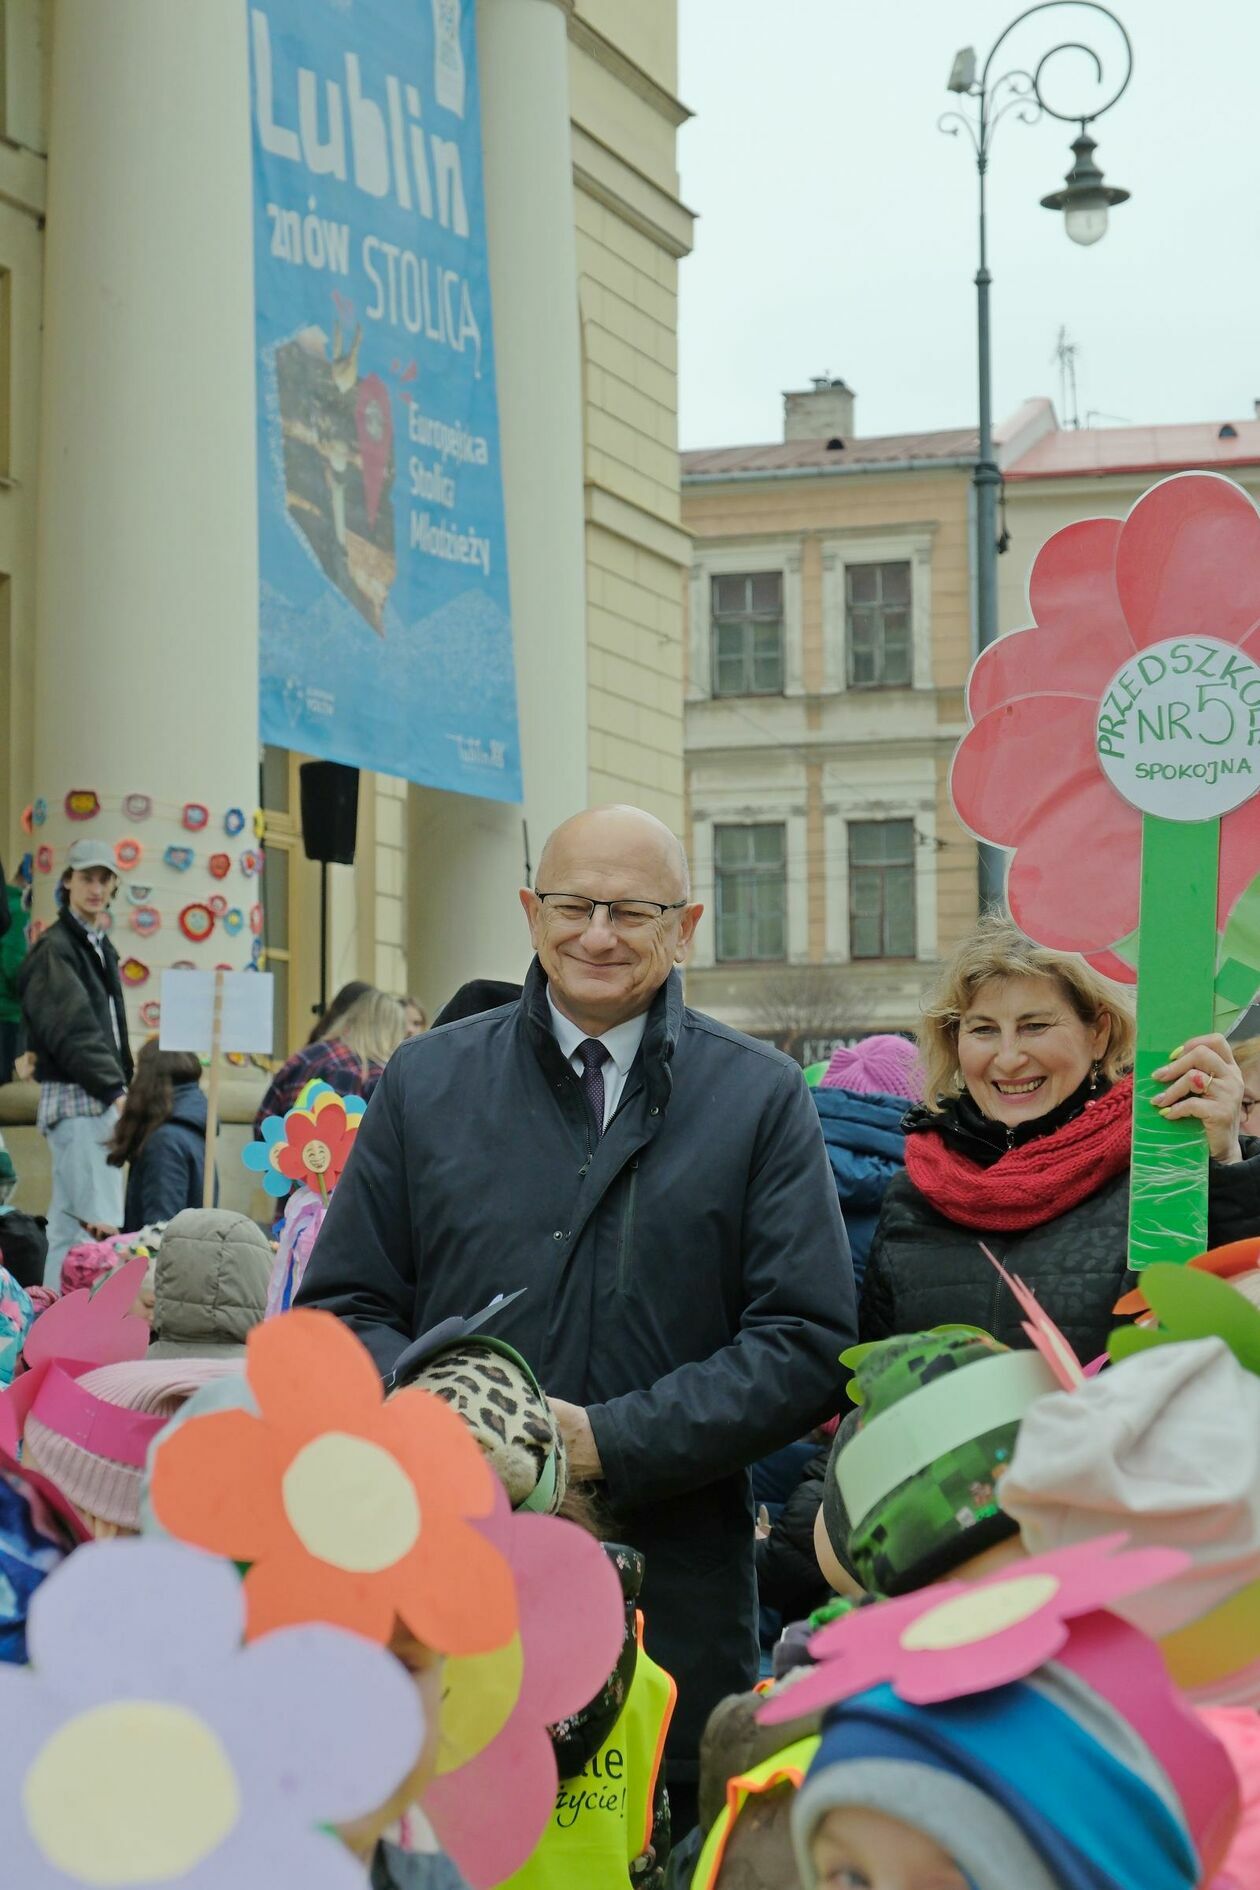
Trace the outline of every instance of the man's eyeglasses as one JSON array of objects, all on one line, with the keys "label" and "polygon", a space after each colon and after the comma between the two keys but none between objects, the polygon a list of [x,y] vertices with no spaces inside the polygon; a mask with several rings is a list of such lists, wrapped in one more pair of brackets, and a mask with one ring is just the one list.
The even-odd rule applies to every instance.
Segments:
[{"label": "man's eyeglasses", "polygon": [[583,928],[590,924],[598,907],[606,908],[612,928],[620,933],[630,933],[660,922],[667,912],[681,909],[687,904],[686,900],[668,903],[628,899],[610,901],[596,900],[561,892],[539,893],[537,897],[549,919],[562,924]]}]

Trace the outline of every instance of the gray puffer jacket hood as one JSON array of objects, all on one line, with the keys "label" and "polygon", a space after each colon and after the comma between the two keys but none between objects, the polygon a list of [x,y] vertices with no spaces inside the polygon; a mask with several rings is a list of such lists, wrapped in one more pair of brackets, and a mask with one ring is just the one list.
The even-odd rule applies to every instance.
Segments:
[{"label": "gray puffer jacket hood", "polygon": [[273,1258],[271,1246],[259,1227],[245,1215],[224,1209],[185,1209],[168,1222],[157,1258],[154,1282],[153,1338],[148,1356],[241,1354],[249,1331],[263,1319]]}]

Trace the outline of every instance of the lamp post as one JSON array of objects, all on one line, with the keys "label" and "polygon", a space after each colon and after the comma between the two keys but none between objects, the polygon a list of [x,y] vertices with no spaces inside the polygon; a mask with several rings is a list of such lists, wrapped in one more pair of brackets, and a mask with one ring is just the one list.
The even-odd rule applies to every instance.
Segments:
[{"label": "lamp post", "polygon": [[[1081,127],[1072,147],[1074,161],[1062,189],[1041,199],[1043,207],[1064,211],[1066,235],[1079,244],[1094,244],[1105,234],[1110,207],[1126,200],[1129,192],[1106,185],[1094,159],[1095,145],[1088,128],[1118,101],[1132,76],[1132,46],[1124,26],[1111,10],[1093,0],[1040,0],[1013,19],[994,42],[977,77],[977,57],[972,47],[957,54],[947,89],[974,102],[975,111],[951,110],[943,115],[938,125],[952,136],[965,129],[975,152],[979,186],[979,262],[976,276],[978,327],[979,408],[978,447],[974,476],[978,646],[981,651],[997,639],[998,494],[1002,482],[993,446],[986,183],[993,138],[999,121],[1012,112],[1023,123],[1036,123],[1043,114]],[[1092,62],[1097,85],[1103,85],[1103,63],[1096,51],[1077,40],[1066,40],[1050,48],[1031,71],[1018,67],[991,78],[997,54],[1015,30],[1034,15],[1068,6],[1101,14],[1118,29],[1124,47],[1125,69],[1118,89],[1090,112],[1065,114],[1048,103],[1041,86],[1048,63],[1063,52],[1081,52]],[[1003,864],[999,849],[980,845],[980,891],[982,908],[1001,907],[1004,901]]]}]

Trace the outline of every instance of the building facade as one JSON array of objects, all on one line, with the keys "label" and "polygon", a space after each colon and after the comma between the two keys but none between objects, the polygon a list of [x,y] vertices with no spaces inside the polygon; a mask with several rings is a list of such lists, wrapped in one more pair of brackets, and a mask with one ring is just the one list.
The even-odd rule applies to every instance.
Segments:
[{"label": "building facade", "polygon": [[[47,918],[57,863],[73,835],[63,803],[73,789],[100,793],[98,829],[112,844],[126,833],[125,797],[142,788],[154,801],[147,847],[187,801],[265,813],[264,960],[277,979],[275,1053],[304,1038],[319,994],[319,871],[302,853],[297,753],[258,747],[248,9],[236,0],[1,0],[0,126],[0,853],[10,869],[36,837],[22,832],[22,811],[45,800],[51,868],[36,897]],[[676,269],[691,245],[692,218],[677,194],[676,0],[476,0],[489,252],[525,801],[516,807],[362,775],[356,865],[329,869],[329,987],[361,976],[437,1008],[468,976],[520,976],[529,954],[515,895],[552,824],[592,800],[631,799],[682,825],[682,607],[690,546],[681,525],[676,434]],[[10,1085],[0,1116],[34,1112]]]},{"label": "building facade", "polygon": [[778,444],[683,454],[683,516],[695,540],[688,600],[686,756],[690,842],[698,893],[710,910],[689,975],[691,1001],[741,1027],[774,1038],[809,1062],[840,1037],[915,1027],[923,988],[940,959],[976,920],[976,848],[953,817],[947,769],[963,725],[963,690],[974,647],[969,537],[974,430],[865,439],[855,428],[854,396],[842,382],[821,380],[810,391],[785,395],[785,438]]}]

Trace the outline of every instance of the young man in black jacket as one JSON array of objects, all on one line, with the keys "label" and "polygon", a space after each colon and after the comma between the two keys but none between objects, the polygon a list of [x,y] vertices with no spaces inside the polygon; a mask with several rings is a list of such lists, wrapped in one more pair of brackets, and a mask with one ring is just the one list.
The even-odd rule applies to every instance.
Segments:
[{"label": "young man in black jacket", "polygon": [[41,1088],[37,1122],[48,1142],[52,1167],[52,1192],[48,1220],[49,1251],[44,1283],[58,1288],[63,1256],[77,1242],[120,1230],[123,1210],[122,1173],[107,1164],[107,1148],[133,1067],[117,955],[102,925],[119,882],[112,852],[103,841],[81,839],[70,847],[61,883],[62,903],[58,918],[29,953],[17,979],[23,1014]]}]

